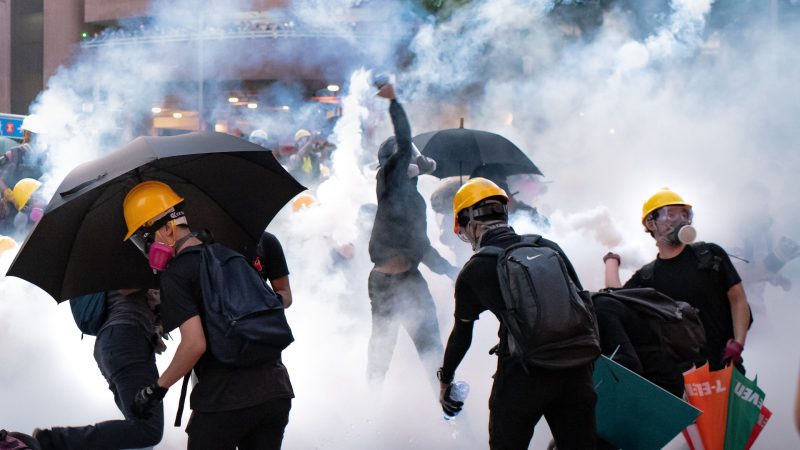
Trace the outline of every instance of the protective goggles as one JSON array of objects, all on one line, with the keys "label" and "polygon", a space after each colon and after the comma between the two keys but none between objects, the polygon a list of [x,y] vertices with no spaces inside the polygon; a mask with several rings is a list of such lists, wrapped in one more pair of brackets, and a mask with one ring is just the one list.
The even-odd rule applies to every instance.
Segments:
[{"label": "protective goggles", "polygon": [[151,223],[147,223],[128,239],[148,258],[150,251],[150,246],[154,243],[156,231],[171,221],[179,218],[185,215],[184,211],[177,210],[167,213],[162,217]]},{"label": "protective goggles", "polygon": [[683,205],[669,205],[660,208],[651,213],[650,218],[655,221],[661,223],[674,223],[679,221],[684,222],[691,222],[693,218],[693,213],[691,208]]},{"label": "protective goggles", "polygon": [[457,226],[455,232],[460,236],[462,236],[468,224],[472,220],[485,220],[495,218],[499,220],[507,220],[508,214],[507,205],[500,203],[490,203],[485,205],[471,208],[461,211],[456,219]]}]

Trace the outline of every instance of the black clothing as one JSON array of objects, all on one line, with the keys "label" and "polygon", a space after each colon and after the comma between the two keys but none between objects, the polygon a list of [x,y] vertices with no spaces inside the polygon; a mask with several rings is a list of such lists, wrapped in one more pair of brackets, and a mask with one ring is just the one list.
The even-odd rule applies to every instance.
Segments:
[{"label": "black clothing", "polygon": [[291,406],[291,398],[277,398],[255,406],[222,413],[201,413],[194,410],[187,425],[187,432],[189,436],[187,448],[189,450],[261,450],[277,450],[281,448],[285,428],[288,423]]},{"label": "black clothing", "polygon": [[705,269],[698,269],[698,259],[695,249],[688,244],[679,255],[670,259],[656,258],[652,278],[646,280],[642,277],[641,268],[625,283],[624,288],[651,287],[677,300],[684,301],[697,308],[706,332],[708,359],[711,370],[722,369],[721,357],[728,340],[734,338],[733,325],[730,302],[727,295],[729,289],[742,281],[726,252],[717,244],[707,243],[706,246],[715,258],[719,258],[719,270]]},{"label": "black clothing", "polygon": [[8,188],[13,188],[20,179],[27,178],[40,179],[43,175],[44,154],[35,150],[29,143],[25,143],[10,149],[5,153],[10,153],[11,157],[7,159],[4,155],[0,160],[0,179],[5,183]]},{"label": "black clothing", "polygon": [[[596,439],[594,410],[596,398],[592,383],[592,365],[562,370],[551,370],[536,368],[525,369],[517,358],[511,356],[507,349],[507,333],[501,322],[498,332],[500,343],[498,351],[498,368],[495,374],[490,401],[490,448],[495,449],[527,449],[536,424],[544,414],[559,449],[594,449]],[[499,312],[505,309],[500,288],[496,258],[476,255],[467,262],[456,280],[455,295],[455,323],[446,348],[442,372],[442,379],[451,379],[471,343],[473,323],[483,311],[490,310],[499,318]],[[487,230],[482,236],[481,244],[506,248],[522,240],[509,226]],[[581,290],[581,284],[569,260],[556,243],[543,239],[539,243],[559,252],[574,283]]]},{"label": "black clothing", "polygon": [[154,325],[157,317],[148,304],[145,291],[140,291],[130,295],[126,296],[117,291],[109,291],[106,295],[106,310],[107,317],[97,334],[99,335],[105,328],[115,325],[125,324],[138,326],[146,335],[151,336],[156,333]]},{"label": "black clothing", "polygon": [[407,272],[396,274],[387,274],[375,271],[370,272],[368,283],[368,290],[371,301],[372,323],[372,332],[369,343],[368,354],[368,378],[372,380],[382,380],[388,370],[396,342],[399,326],[403,326],[411,338],[433,384],[439,385],[433,377],[440,363],[443,350],[434,302],[427,285],[419,270],[415,268]]},{"label": "black clothing", "polygon": [[[293,398],[293,393],[287,370],[280,360],[259,366],[242,368],[225,365],[216,360],[208,350],[195,365],[194,370],[198,380],[192,391],[190,402],[191,408],[197,412],[212,412],[231,411],[258,405],[277,398]],[[199,280],[201,257],[201,252],[182,252],[173,259],[160,277],[161,293],[161,308],[165,331],[170,331],[178,327],[187,320],[198,315],[202,318],[202,295]]]},{"label": "black clothing", "polygon": [[412,156],[410,125],[402,107],[396,100],[392,100],[389,109],[395,132],[397,148],[380,168],[377,174],[377,195],[378,205],[369,245],[369,254],[373,263],[380,264],[393,257],[400,255],[404,256],[414,265],[418,264],[431,246],[427,236],[426,207],[425,200],[417,190],[417,178],[408,178],[407,169]]},{"label": "black clothing", "polygon": [[558,449],[571,450],[595,449],[596,437],[595,410],[596,396],[592,382],[592,369],[590,365],[564,370],[549,370],[533,367],[527,374],[516,360],[500,358],[498,362],[498,367],[489,400],[490,415],[489,420],[489,442],[491,450],[521,450],[528,449],[536,423],[544,416],[552,433]]},{"label": "black clothing", "polygon": [[94,349],[94,357],[102,374],[106,379],[115,401],[125,420],[111,420],[84,427],[55,427],[50,430],[53,443],[59,448],[71,450],[95,449],[100,450],[114,450],[124,448],[138,448],[154,446],[161,441],[164,423],[163,405],[159,404],[151,410],[152,416],[147,419],[138,419],[133,416],[131,408],[134,396],[143,387],[153,383],[159,378],[150,333],[146,333],[138,324],[119,324],[103,328],[96,338]]},{"label": "black clothing", "polygon": [[683,380],[682,371],[673,359],[662,349],[658,335],[646,325],[645,319],[632,309],[616,299],[603,296],[597,296],[594,305],[597,316],[602,353],[610,357],[614,353],[614,361],[639,374],[659,386],[679,397],[683,395]]},{"label": "black clothing", "polygon": [[256,253],[249,255],[245,255],[249,261],[253,261],[254,265],[257,269],[260,275],[265,281],[278,279],[289,275],[289,272],[282,246],[276,236],[264,230],[256,248]]}]

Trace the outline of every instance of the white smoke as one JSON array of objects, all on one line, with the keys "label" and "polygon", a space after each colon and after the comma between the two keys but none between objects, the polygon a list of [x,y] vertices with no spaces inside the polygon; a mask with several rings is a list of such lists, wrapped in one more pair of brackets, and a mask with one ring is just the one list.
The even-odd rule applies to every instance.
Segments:
[{"label": "white smoke", "polygon": [[[702,0],[675,0],[657,14],[638,14],[637,6],[614,6],[580,28],[559,15],[575,2],[504,0],[471,2],[443,20],[422,22],[408,47],[414,59],[396,75],[414,133],[453,127],[465,116],[465,126],[500,133],[519,145],[545,174],[549,191],[533,202],[552,222],[549,230],[518,223],[519,230],[541,232],[565,248],[587,289],[602,288],[602,255],[611,249],[623,256],[623,282],[637,267],[655,256],[655,246],[640,224],[641,203],[660,187],[669,186],[693,204],[699,239],[720,243],[731,252],[744,237],[736,224],[752,219],[757,231],[798,239],[800,213],[796,119],[800,114],[800,93],[796,87],[800,57],[794,47],[800,35],[796,6],[774,1],[733,5]],[[496,322],[488,313],[477,323],[472,348],[456,374],[473,385],[466,409],[455,425],[444,424],[410,340],[402,332],[381,394],[371,391],[365,383],[366,347],[370,332],[367,238],[358,215],[361,204],[374,202],[374,175],[360,164],[375,160],[376,144],[391,133],[385,101],[373,99],[366,71],[348,71],[343,113],[332,138],[337,144],[330,177],[314,191],[317,203],[294,214],[287,206],[269,228],[282,240],[289,264],[295,302],[287,313],[298,339],[284,355],[297,394],[283,448],[485,448],[487,440],[488,394],[495,360],[484,352],[496,342]],[[71,167],[127,142],[167,90],[160,81],[180,73],[193,80],[196,53],[186,54],[175,44],[128,45],[122,42],[81,52],[72,66],[61,68],[31,108],[53,126],[48,138],[53,166],[45,187],[50,194]],[[29,432],[34,426],[81,425],[119,416],[91,355],[92,338],[80,340],[65,305],[57,306],[41,292],[17,279],[0,281],[0,341],[10,360],[23,362],[24,371],[6,364],[0,371],[3,398],[25,406],[12,416],[0,412],[0,425]],[[800,306],[792,292],[767,283],[762,292],[770,322],[756,322],[744,356],[750,377],[757,374],[775,414],[754,448],[789,448],[797,438],[790,419],[799,358],[792,331]],[[396,1],[377,11],[365,2],[343,0],[335,2],[297,1],[284,14],[316,27],[349,32],[343,21],[324,20],[330,16],[391,21],[392,36],[360,40],[349,35],[342,41],[359,43],[372,61],[338,61],[339,67],[385,67],[405,41],[397,36],[415,28]],[[154,23],[161,28],[225,27],[220,10],[247,9],[244,1],[215,8],[194,0],[156,3]],[[226,55],[241,53],[242,40],[207,46],[203,74],[256,66],[263,59],[256,53],[238,62]],[[452,286],[448,279],[423,270],[435,297],[443,341],[452,325]],[[174,388],[166,400],[167,432],[160,448],[184,448],[186,434],[169,426],[178,398]],[[303,94],[292,83],[283,83],[260,94],[301,110]],[[290,134],[306,124],[256,113],[249,121],[272,132]],[[435,216],[429,211],[429,237],[448,258],[453,254],[438,242]],[[550,437],[546,425],[538,425],[532,446],[542,449]],[[782,272],[798,289],[800,266],[791,261]],[[427,197],[439,185],[436,179],[421,176],[420,189]],[[197,91],[187,88],[179,100],[189,108],[197,105]],[[285,56],[297,62],[318,52],[336,54],[326,47]],[[343,261],[331,251],[351,243],[354,257]],[[770,195],[744,196],[756,179]],[[0,262],[6,269],[12,255],[5,253]],[[162,371],[170,356],[158,358]]]}]

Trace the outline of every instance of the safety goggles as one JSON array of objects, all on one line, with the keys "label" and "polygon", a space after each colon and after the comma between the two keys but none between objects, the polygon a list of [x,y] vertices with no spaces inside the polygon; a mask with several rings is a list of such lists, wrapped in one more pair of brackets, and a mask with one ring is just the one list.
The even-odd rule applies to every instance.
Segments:
[{"label": "safety goggles", "polygon": [[183,211],[178,210],[176,211],[172,211],[153,222],[148,222],[128,239],[148,258],[150,247],[155,239],[155,235],[158,230],[169,222],[184,216],[185,215]]},{"label": "safety goggles", "polygon": [[674,223],[679,221],[684,222],[691,222],[693,218],[693,213],[691,208],[683,205],[669,205],[660,208],[651,213],[650,218],[655,221],[661,223]]}]

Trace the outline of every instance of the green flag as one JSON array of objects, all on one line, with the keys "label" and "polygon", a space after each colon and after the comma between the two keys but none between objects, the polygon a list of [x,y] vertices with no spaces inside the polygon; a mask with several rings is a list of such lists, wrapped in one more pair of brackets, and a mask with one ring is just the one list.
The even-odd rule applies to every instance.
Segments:
[{"label": "green flag", "polygon": [[764,400],[765,394],[757,385],[757,380],[748,380],[738,369],[734,368],[731,378],[731,387],[729,391],[727,422],[724,445],[724,450],[740,450],[745,448],[752,431],[758,419]]}]

